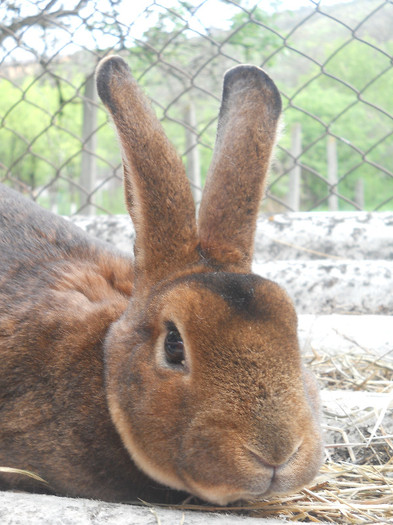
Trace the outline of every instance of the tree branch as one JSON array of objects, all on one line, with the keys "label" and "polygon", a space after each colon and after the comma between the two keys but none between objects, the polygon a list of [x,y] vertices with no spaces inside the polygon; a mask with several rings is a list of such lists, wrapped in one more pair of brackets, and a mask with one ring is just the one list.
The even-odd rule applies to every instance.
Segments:
[{"label": "tree branch", "polygon": [[50,0],[48,3],[38,14],[12,21],[9,25],[0,24],[0,46],[6,38],[11,37],[17,38],[16,33],[22,29],[36,25],[44,28],[48,28],[56,25],[56,21],[61,18],[68,16],[78,16],[81,8],[86,4],[88,0],[80,0],[74,9],[68,10],[60,9],[51,13],[46,13],[52,6],[56,4],[57,0]]}]

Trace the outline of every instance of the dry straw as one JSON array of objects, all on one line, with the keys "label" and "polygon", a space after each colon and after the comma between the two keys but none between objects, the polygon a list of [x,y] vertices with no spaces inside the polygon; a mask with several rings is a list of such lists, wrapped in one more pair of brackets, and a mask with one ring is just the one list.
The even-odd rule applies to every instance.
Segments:
[{"label": "dry straw", "polygon": [[[314,485],[297,493],[283,497],[232,508],[231,511],[240,511],[255,517],[274,517],[293,521],[323,523],[352,523],[356,524],[365,523],[392,523],[393,517],[393,464],[381,466],[355,465],[348,463],[327,463],[322,467],[320,476]],[[215,511],[219,511],[220,507],[206,507],[189,505],[182,508]]]}]

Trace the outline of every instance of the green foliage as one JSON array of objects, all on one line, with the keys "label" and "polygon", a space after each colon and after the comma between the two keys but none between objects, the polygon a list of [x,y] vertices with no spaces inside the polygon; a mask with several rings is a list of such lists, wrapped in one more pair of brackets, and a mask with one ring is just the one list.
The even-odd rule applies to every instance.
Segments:
[{"label": "green foliage", "polygon": [[[370,37],[358,39],[351,35],[328,38],[330,34],[325,27],[301,44],[305,55],[318,45],[318,56],[326,57],[322,66],[285,47],[283,39],[276,28],[280,15],[271,15],[259,8],[240,10],[233,16],[229,30],[213,30],[205,38],[192,29],[189,23],[195,10],[191,3],[180,1],[175,8],[154,10],[149,28],[138,43],[129,48],[129,62],[134,75],[150,97],[170,139],[181,155],[187,150],[185,124],[188,106],[192,104],[196,113],[202,181],[207,173],[215,138],[219,93],[223,71],[237,62],[250,62],[267,67],[271,76],[277,80],[283,94],[286,131],[280,143],[277,166],[273,173],[271,193],[284,201],[288,191],[288,172],[293,164],[290,155],[292,126],[299,123],[302,131],[302,180],[301,209],[328,209],[329,186],[328,181],[327,142],[330,136],[336,139],[340,202],[340,209],[353,209],[359,181],[365,186],[365,209],[393,209],[393,151],[393,96],[392,39],[379,45]],[[28,75],[11,80],[4,76],[0,81],[0,151],[2,164],[6,167],[6,177],[20,180],[41,194],[41,203],[49,205],[50,198],[44,190],[54,180],[60,213],[70,213],[72,200],[78,201],[82,145],[83,92],[86,73],[76,61],[72,67],[66,60],[58,62],[51,74],[43,74],[38,63]],[[120,177],[120,155],[112,127],[107,125],[106,111],[98,110],[97,172],[100,183],[111,176],[115,169]],[[121,184],[108,188],[103,183],[103,190],[93,197],[96,203],[114,213],[124,211]],[[281,65],[288,58],[284,72]]]},{"label": "green foliage", "polygon": [[69,86],[63,86],[64,102],[59,101],[59,92],[51,82],[36,81],[32,75],[24,78],[19,88],[4,79],[0,85],[0,111],[3,126],[1,130],[0,153],[4,163],[9,169],[11,176],[20,180],[33,187],[37,187],[47,183],[50,178],[58,177],[61,169],[65,176],[73,176],[77,167],[74,159],[80,148],[80,143],[76,136],[81,124],[81,117],[74,109],[72,101],[76,91]]},{"label": "green foliage", "polygon": [[[372,47],[357,41],[352,41],[325,64],[323,74],[315,67],[299,84],[309,84],[290,99],[285,114],[286,127],[289,131],[294,123],[300,123],[302,130],[302,141],[304,152],[299,160],[305,167],[303,171],[303,188],[302,201],[303,209],[313,208],[316,203],[325,198],[318,209],[327,209],[328,184],[314,175],[315,171],[327,180],[327,168],[326,145],[329,135],[336,137],[339,185],[338,192],[346,199],[340,200],[340,209],[355,209],[349,201],[355,202],[357,181],[362,181],[365,189],[365,209],[375,209],[384,201],[388,195],[393,196],[393,179],[386,172],[393,173],[393,138],[392,134],[393,114],[393,71],[386,56]],[[289,132],[282,144],[285,149],[290,149]],[[340,48],[340,42],[331,42],[326,45],[332,49]],[[393,201],[386,205],[386,209],[392,209]],[[312,168],[308,172],[306,167]],[[384,167],[381,171],[378,166]]]},{"label": "green foliage", "polygon": [[[23,77],[19,86],[12,82],[3,79],[0,83],[0,153],[3,165],[7,167],[6,178],[20,181],[30,187],[42,205],[49,206],[49,197],[42,191],[48,188],[59,193],[58,204],[60,213],[71,213],[71,201],[76,201],[77,187],[72,182],[78,184],[81,170],[81,155],[83,147],[81,139],[83,104],[80,94],[84,80],[82,74],[78,73],[72,78],[73,84],[65,82],[61,83],[61,91],[51,77],[44,76],[38,80],[34,75]],[[100,130],[97,148],[98,164],[98,172],[104,176],[108,169],[112,170],[120,161],[115,134],[110,126],[104,125],[108,120],[105,111],[99,111],[98,124]],[[63,194],[69,195],[66,199]]]},{"label": "green foliage", "polygon": [[[275,24],[275,16],[270,16],[256,6],[251,12],[243,11],[239,12],[233,17],[230,31],[231,35],[229,39],[229,43],[240,52],[239,58],[242,62],[251,63],[259,65],[265,63],[266,59],[282,44],[282,39],[274,32]],[[268,66],[272,66],[271,60]]]}]

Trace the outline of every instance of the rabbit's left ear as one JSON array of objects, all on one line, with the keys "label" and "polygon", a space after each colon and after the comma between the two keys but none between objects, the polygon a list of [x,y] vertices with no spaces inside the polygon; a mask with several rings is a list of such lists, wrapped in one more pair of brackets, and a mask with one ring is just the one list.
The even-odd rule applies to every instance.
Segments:
[{"label": "rabbit's left ear", "polygon": [[281,98],[274,83],[263,70],[254,66],[241,65],[233,68],[227,72],[225,76],[215,149],[203,195],[199,213],[199,233],[202,252],[205,258],[214,265],[226,270],[250,272],[251,266],[257,217],[272,150],[275,142],[277,125],[281,111]]},{"label": "rabbit's left ear", "polygon": [[96,77],[99,96],[111,114],[117,130],[121,145],[123,158],[126,202],[136,230],[135,253],[135,273],[136,285],[146,286],[147,282],[153,283],[197,260],[197,238],[194,201],[181,159],[167,138],[161,125],[146,98],[133,78],[127,65],[121,57],[112,56],[102,60],[98,67]]}]

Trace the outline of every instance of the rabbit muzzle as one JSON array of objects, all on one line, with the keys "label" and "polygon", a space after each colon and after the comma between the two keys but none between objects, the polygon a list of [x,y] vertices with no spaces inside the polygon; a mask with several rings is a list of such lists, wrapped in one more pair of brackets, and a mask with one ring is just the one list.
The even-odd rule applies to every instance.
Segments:
[{"label": "rabbit muzzle", "polygon": [[318,422],[308,414],[307,419],[302,419],[300,426],[293,422],[284,423],[280,418],[273,424],[265,423],[263,420],[247,425],[246,420],[242,428],[235,428],[229,419],[216,414],[213,419],[209,418],[197,417],[187,433],[191,437],[182,441],[181,462],[179,475],[184,481],[187,490],[212,503],[223,505],[240,500],[260,500],[274,495],[292,492],[311,482],[319,470],[323,457],[323,449]]}]

